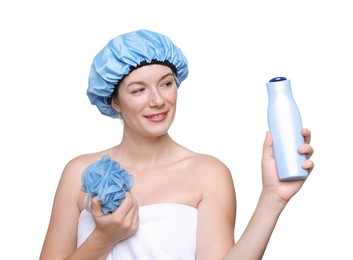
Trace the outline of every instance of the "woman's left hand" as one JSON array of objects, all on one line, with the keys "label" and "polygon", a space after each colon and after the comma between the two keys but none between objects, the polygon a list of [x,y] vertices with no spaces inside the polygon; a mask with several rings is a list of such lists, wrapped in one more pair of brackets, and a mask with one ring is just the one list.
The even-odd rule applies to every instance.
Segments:
[{"label": "woman's left hand", "polygon": [[[263,145],[262,168],[263,193],[277,196],[286,203],[299,191],[303,184],[304,184],[305,180],[285,181],[279,181],[276,166],[273,149],[273,143],[271,133],[267,132],[265,140]],[[308,170],[308,174],[313,170],[314,164],[310,159],[314,151],[310,144],[311,137],[311,133],[309,129],[303,128],[301,132],[304,138],[304,144],[298,148],[298,153],[306,155],[306,161],[302,165],[303,168]]]}]

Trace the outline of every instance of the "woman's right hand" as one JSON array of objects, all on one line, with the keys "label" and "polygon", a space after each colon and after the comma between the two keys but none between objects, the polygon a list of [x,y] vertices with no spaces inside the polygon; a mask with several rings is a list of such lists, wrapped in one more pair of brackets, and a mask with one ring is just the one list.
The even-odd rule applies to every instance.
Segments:
[{"label": "woman's right hand", "polygon": [[137,232],[139,225],[138,203],[132,196],[130,192],[126,192],[126,196],[121,205],[117,208],[115,212],[106,214],[102,213],[102,206],[100,201],[95,197],[93,198],[92,203],[92,213],[96,226],[94,231],[99,238],[101,242],[112,247],[120,241],[124,240],[133,235]]},{"label": "woman's right hand", "polygon": [[[263,146],[262,169],[263,193],[268,194],[274,195],[281,200],[286,204],[301,188],[305,181],[306,180],[286,181],[279,181],[277,173],[276,165],[274,156],[272,134],[268,132],[265,140]],[[302,128],[301,132],[304,138],[305,143],[300,147],[298,148],[298,152],[306,155],[307,160],[303,163],[302,167],[308,170],[309,174],[313,170],[314,164],[310,159],[314,152],[313,148],[310,146],[311,130]]]}]

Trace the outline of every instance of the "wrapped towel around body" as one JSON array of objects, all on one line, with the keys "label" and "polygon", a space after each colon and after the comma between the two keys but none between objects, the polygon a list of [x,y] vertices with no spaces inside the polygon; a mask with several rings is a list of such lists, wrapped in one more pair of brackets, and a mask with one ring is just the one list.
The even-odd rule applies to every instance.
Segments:
[{"label": "wrapped towel around body", "polygon": [[[196,245],[197,209],[187,205],[168,203],[161,204],[153,204],[139,207],[139,213],[140,223],[138,232],[133,236],[117,244],[109,254],[107,260],[188,260],[195,259]],[[88,211],[84,210],[80,214],[78,229],[78,242],[77,246],[79,246],[84,242],[94,229],[95,225],[92,215]]]}]

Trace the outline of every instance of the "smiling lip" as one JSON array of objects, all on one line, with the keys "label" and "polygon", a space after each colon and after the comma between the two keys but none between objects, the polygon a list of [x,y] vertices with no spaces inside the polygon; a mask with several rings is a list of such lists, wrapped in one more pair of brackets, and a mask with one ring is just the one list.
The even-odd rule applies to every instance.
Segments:
[{"label": "smiling lip", "polygon": [[165,120],[167,116],[167,113],[169,112],[160,112],[162,113],[157,113],[145,115],[144,117],[148,119],[149,121],[156,122],[160,122]]}]

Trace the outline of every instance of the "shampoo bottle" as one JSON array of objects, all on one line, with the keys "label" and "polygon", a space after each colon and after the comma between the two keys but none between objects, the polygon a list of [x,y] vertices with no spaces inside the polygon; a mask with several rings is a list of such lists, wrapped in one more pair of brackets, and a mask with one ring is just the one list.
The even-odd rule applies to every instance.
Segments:
[{"label": "shampoo bottle", "polygon": [[290,80],[288,80],[284,77],[277,77],[272,79],[267,83],[268,101],[268,110],[267,112],[269,129],[272,135],[273,141],[273,146],[276,164],[279,180],[286,181],[304,179],[308,176],[307,170],[303,169],[301,165],[306,160],[306,156],[298,153],[298,149],[304,142],[304,138],[301,133],[302,125],[301,116],[297,105],[294,99],[292,92]]}]

